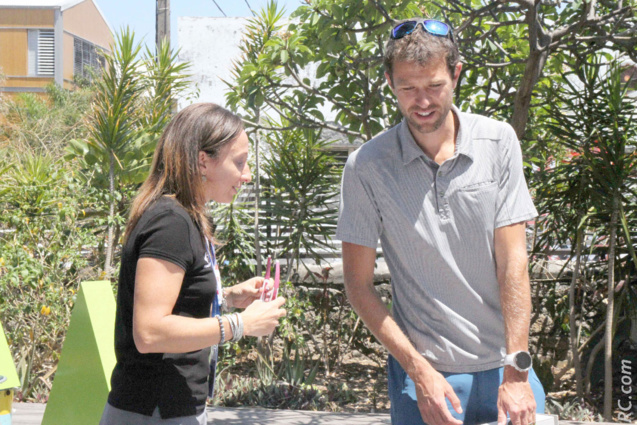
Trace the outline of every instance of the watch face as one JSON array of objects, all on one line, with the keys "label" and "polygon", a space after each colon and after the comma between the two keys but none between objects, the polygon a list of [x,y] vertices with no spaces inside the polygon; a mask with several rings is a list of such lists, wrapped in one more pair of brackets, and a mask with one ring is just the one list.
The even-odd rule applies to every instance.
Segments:
[{"label": "watch face", "polygon": [[532,359],[529,353],[527,352],[519,352],[515,357],[514,361],[515,361],[516,366],[520,369],[524,370],[528,370],[531,367],[532,363]]}]

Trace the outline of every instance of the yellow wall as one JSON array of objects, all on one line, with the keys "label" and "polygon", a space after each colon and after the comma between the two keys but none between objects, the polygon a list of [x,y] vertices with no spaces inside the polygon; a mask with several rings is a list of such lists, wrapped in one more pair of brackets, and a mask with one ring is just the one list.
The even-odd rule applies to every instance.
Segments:
[{"label": "yellow wall", "polygon": [[113,41],[113,37],[108,26],[95,6],[92,0],[87,0],[71,8],[64,11],[63,14],[64,30],[84,39],[98,46],[108,49]]},{"label": "yellow wall", "polygon": [[5,87],[45,87],[49,84],[55,80],[51,77],[20,77],[16,78],[7,78],[4,84]]},{"label": "yellow wall", "polygon": [[74,38],[71,34],[64,33],[63,38],[63,78],[66,80],[73,80],[74,70]]},{"label": "yellow wall", "polygon": [[1,72],[6,76],[26,76],[28,71],[27,54],[28,54],[27,33],[27,29],[0,29],[0,64]]},{"label": "yellow wall", "polygon": [[[54,28],[54,9],[32,9],[0,8],[0,27],[6,28],[0,28],[0,67],[3,74],[7,77],[3,84],[4,87],[43,87],[52,82],[54,78],[36,78],[26,77],[28,73],[27,55],[28,51],[27,28]],[[5,27],[17,27],[9,30]],[[12,75],[19,78],[11,78]]]},{"label": "yellow wall", "polygon": [[0,26],[30,27],[41,28],[54,27],[54,9],[32,9],[0,8]]}]

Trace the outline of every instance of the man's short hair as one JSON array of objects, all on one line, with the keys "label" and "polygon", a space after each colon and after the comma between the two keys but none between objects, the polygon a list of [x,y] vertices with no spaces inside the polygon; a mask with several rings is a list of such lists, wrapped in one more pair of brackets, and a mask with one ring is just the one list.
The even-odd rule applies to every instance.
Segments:
[{"label": "man's short hair", "polygon": [[[385,70],[393,81],[393,64],[400,61],[409,62],[415,62],[422,66],[425,66],[436,61],[440,58],[444,58],[449,72],[453,79],[456,66],[460,59],[459,51],[456,45],[450,38],[437,36],[428,33],[419,25],[411,34],[399,39],[389,39],[386,44],[383,62]],[[405,21],[400,21],[395,23],[397,24]]]}]

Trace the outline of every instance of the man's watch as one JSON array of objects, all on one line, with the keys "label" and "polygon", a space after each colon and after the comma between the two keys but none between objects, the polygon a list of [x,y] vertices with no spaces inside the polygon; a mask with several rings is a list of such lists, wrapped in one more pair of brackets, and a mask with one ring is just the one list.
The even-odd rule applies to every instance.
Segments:
[{"label": "man's watch", "polygon": [[531,369],[532,365],[532,357],[528,351],[519,351],[506,355],[504,359],[504,366],[513,366],[517,370],[521,372],[525,372]]}]

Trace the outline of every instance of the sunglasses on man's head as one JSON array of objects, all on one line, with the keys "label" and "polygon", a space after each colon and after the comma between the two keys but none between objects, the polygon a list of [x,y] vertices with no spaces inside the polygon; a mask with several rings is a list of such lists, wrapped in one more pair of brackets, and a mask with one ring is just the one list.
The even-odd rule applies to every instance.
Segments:
[{"label": "sunglasses on man's head", "polygon": [[435,36],[450,38],[451,41],[454,42],[453,33],[451,27],[447,24],[438,20],[426,19],[417,19],[403,22],[397,25],[392,29],[390,37],[393,39],[400,39],[410,34],[421,24],[424,31]]}]

